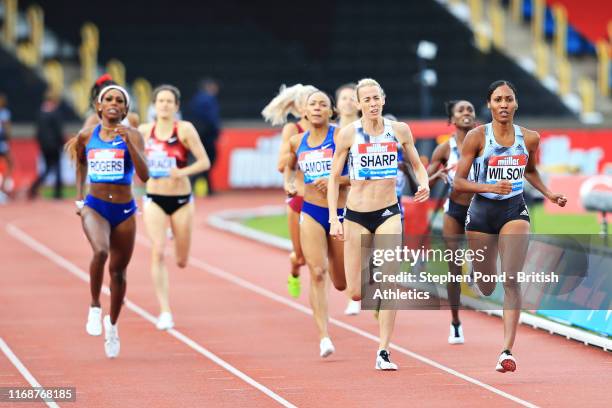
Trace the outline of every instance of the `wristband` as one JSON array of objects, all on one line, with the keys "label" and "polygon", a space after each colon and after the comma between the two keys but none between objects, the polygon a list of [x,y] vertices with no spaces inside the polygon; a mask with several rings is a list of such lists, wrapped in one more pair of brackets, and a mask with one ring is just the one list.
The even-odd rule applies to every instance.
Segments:
[{"label": "wristband", "polygon": [[80,210],[83,209],[84,205],[84,201],[82,200],[79,200],[75,201],[75,203],[76,207]]}]

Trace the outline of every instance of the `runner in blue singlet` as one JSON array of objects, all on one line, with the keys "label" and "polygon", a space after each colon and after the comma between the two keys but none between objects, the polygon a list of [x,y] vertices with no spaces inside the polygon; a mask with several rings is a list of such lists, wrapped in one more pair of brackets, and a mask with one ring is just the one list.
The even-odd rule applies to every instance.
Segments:
[{"label": "runner in blue singlet", "polygon": [[[344,272],[343,243],[329,237],[331,217],[327,205],[327,184],[330,174],[333,155],[336,145],[337,127],[329,124],[333,111],[330,97],[323,92],[317,90],[306,99],[305,115],[310,122],[310,130],[294,136],[290,140],[290,154],[284,171],[285,177],[285,189],[288,195],[294,195],[297,191],[293,183],[295,175],[293,170],[296,160],[304,179],[304,200],[300,221],[300,236],[303,253],[311,275],[310,300],[314,318],[319,332],[320,346],[320,356],[324,358],[333,353],[335,349],[328,332],[328,307],[327,280],[328,273],[335,288],[341,291],[347,287]],[[341,217],[348,189],[348,179],[346,169],[341,178],[340,201],[341,208],[334,212],[333,217]]]}]

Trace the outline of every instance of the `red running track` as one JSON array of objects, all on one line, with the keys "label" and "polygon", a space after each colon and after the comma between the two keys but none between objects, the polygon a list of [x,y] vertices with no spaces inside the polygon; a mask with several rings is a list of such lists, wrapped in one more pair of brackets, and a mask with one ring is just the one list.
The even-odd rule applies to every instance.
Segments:
[{"label": "red running track", "polygon": [[[0,300],[0,336],[42,386],[74,386],[77,390],[77,403],[57,402],[61,406],[111,407],[274,406],[385,406],[394,407],[417,406],[610,406],[609,380],[612,376],[612,360],[609,353],[526,327],[520,327],[514,353],[518,361],[518,372],[504,375],[493,370],[503,337],[501,319],[466,310],[462,315],[467,344],[460,346],[447,345],[449,311],[399,311],[394,338],[393,358],[400,366],[399,372],[377,372],[374,368],[377,322],[367,310],[356,317],[344,317],[345,296],[333,290],[330,295],[331,333],[337,352],[325,361],[318,357],[318,341],[313,320],[308,314],[306,269],[303,270],[303,294],[297,302],[286,295],[287,253],[206,226],[206,215],[224,209],[276,204],[283,199],[277,192],[233,193],[198,201],[191,264],[183,271],[171,265],[171,302],[177,325],[170,333],[156,331],[151,319],[159,312],[149,275],[149,250],[140,219],[137,246],[128,271],[128,300],[120,318],[121,354],[115,361],[104,357],[102,337],[87,336],[84,327],[89,299],[87,283],[82,279],[89,262],[90,250],[71,202],[18,203],[0,207]],[[24,386],[28,384],[4,354],[0,354],[0,386]],[[108,296],[103,296],[103,307],[108,310]]]}]

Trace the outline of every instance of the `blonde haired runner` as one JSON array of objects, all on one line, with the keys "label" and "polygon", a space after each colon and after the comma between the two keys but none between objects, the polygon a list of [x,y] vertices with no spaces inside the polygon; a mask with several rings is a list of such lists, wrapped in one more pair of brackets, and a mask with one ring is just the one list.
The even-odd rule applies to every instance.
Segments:
[{"label": "blonde haired runner", "polygon": [[[357,102],[362,113],[362,119],[342,129],[339,134],[328,186],[328,203],[331,227],[330,234],[338,239],[344,239],[345,266],[347,290],[353,300],[361,300],[361,281],[360,277],[361,265],[361,239],[363,235],[373,237],[379,234],[395,234],[399,237],[402,232],[399,204],[396,197],[397,154],[397,142],[401,146],[416,175],[419,185],[414,201],[421,202],[429,198],[428,176],[415,148],[411,132],[408,124],[384,119],[382,113],[385,102],[384,90],[375,80],[367,78],[360,80],[356,87]],[[395,321],[396,310],[380,310],[379,317],[380,343],[376,358],[375,368],[379,370],[397,370],[398,366],[390,361],[388,349]],[[344,223],[340,223],[338,217],[333,217],[337,210],[340,176],[348,157],[350,167],[349,172],[351,188],[348,194]],[[383,165],[360,166],[360,156],[367,156],[367,147],[372,146],[387,149],[388,153]]]}]

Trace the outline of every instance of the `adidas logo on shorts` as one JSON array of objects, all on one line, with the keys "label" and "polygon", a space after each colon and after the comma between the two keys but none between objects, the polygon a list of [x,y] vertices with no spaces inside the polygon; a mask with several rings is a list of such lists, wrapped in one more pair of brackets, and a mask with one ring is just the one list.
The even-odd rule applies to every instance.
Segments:
[{"label": "adidas logo on shorts", "polygon": [[470,214],[466,215],[465,224],[466,227],[470,222],[470,215],[468,215]]},{"label": "adidas logo on shorts", "polygon": [[529,214],[527,208],[526,208],[519,214],[522,216],[529,216]]},{"label": "adidas logo on shorts", "polygon": [[393,213],[388,209],[386,209],[381,215],[381,217],[387,217],[393,215]]}]

